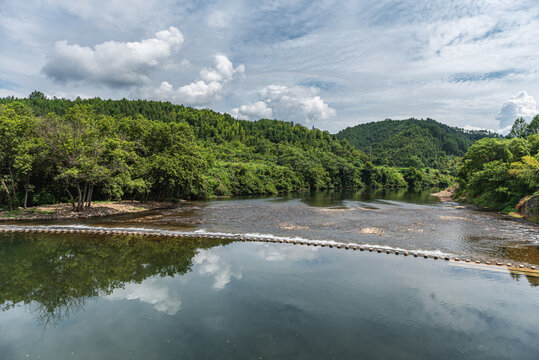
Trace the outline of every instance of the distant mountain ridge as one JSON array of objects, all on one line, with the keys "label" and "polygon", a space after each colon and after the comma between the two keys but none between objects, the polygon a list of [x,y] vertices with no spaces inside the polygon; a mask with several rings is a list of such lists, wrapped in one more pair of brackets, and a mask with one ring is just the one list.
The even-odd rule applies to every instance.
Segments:
[{"label": "distant mountain ridge", "polygon": [[485,137],[500,137],[496,134],[485,130],[479,131],[470,131],[446,125],[432,119],[419,119],[412,118],[404,120],[394,120],[388,119],[381,121],[362,124],[347,128],[335,135],[340,140],[347,140],[353,147],[366,153],[375,164],[383,164],[393,166],[433,167],[438,168],[444,167],[453,157],[463,156],[468,148],[476,141]]}]

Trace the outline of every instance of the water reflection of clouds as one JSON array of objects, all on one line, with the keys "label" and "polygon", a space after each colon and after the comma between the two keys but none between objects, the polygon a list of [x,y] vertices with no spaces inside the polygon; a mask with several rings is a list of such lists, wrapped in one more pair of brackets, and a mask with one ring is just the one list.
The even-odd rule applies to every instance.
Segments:
[{"label": "water reflection of clouds", "polygon": [[155,310],[171,315],[175,315],[181,308],[181,301],[178,297],[171,294],[169,288],[165,285],[161,279],[155,278],[150,278],[143,281],[139,284],[132,283],[126,284],[125,288],[116,289],[112,294],[105,297],[105,299],[112,300],[138,300],[145,303],[152,304]]},{"label": "water reflection of clouds", "polygon": [[216,251],[210,250],[202,250],[194,257],[193,262],[198,265],[197,268],[199,274],[213,276],[214,279],[213,288],[219,290],[223,289],[231,280],[232,278],[241,279],[242,275],[241,271],[235,269],[229,264],[224,261],[221,256],[216,253]]},{"label": "water reflection of clouds", "polygon": [[318,253],[319,248],[315,247],[295,246],[272,246],[269,244],[261,244],[259,249],[256,253],[259,257],[267,261],[275,262],[276,261],[283,261],[287,260],[290,261],[311,260],[316,258]]}]

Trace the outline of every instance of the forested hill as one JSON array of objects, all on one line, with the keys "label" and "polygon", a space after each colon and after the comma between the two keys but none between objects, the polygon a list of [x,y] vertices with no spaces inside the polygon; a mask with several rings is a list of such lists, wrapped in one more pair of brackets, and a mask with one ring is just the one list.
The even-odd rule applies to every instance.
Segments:
[{"label": "forested hill", "polygon": [[141,100],[129,100],[125,99],[117,100],[95,98],[70,100],[62,98],[47,99],[43,93],[35,91],[27,98],[0,98],[0,105],[16,102],[24,104],[31,109],[33,114],[38,117],[44,117],[51,113],[63,116],[74,106],[88,106],[95,114],[116,117],[141,117],[147,120],[169,123],[188,123],[193,131],[195,138],[220,144],[224,142],[239,141],[248,145],[256,145],[257,149],[266,146],[267,142],[300,145],[306,148],[323,148],[330,151],[344,144],[328,132],[315,129],[310,130],[303,126],[291,122],[263,119],[256,122],[236,119],[226,113],[222,114],[209,109],[197,109],[181,105],[176,105],[169,102]]},{"label": "forested hill", "polygon": [[362,124],[344,129],[336,135],[338,139],[345,139],[357,149],[366,153],[375,164],[384,164],[392,166],[411,166],[419,168],[426,166],[437,168],[445,168],[452,157],[464,155],[471,144],[484,137],[497,137],[497,135],[486,131],[468,131],[458,128],[448,126],[431,119],[421,120],[412,118],[405,120],[395,120],[387,119],[383,121]]},{"label": "forested hill", "polygon": [[200,110],[166,102],[135,100],[102,100],[98,98],[82,100],[48,99],[41,93],[35,92],[25,99],[6,98],[0,99],[0,207],[14,208],[21,206],[70,201],[80,211],[91,204],[92,200],[111,199],[155,199],[208,198],[216,195],[261,194],[306,190],[377,187],[416,187],[448,184],[450,180],[449,171],[408,168],[403,169],[372,165],[364,153],[325,131],[312,129],[290,122],[263,119],[255,122],[240,120],[206,109]]}]

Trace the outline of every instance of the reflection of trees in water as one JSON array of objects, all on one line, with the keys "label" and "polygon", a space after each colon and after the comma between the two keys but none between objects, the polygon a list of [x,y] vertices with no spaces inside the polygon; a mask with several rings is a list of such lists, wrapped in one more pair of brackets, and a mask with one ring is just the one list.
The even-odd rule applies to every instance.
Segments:
[{"label": "reflection of trees in water", "polygon": [[89,298],[111,294],[114,290],[130,282],[140,283],[146,278],[157,275],[164,277],[185,274],[191,270],[192,260],[199,248],[208,248],[231,241],[208,239],[181,239],[134,237],[130,236],[98,237],[86,235],[11,234],[0,238],[5,241],[0,241],[0,309],[7,310],[21,303],[30,306],[34,311],[39,322],[44,326],[57,324],[71,314],[81,310]]},{"label": "reflection of trees in water", "polygon": [[338,190],[316,191],[301,193],[293,193],[281,196],[284,200],[288,200],[299,197],[301,201],[310,206],[318,207],[339,206],[343,206],[345,201],[369,201],[379,199],[407,202],[423,204],[431,204],[440,201],[436,198],[429,195],[439,190],[438,188],[432,188],[414,191],[416,190],[404,189],[370,189],[348,190]]},{"label": "reflection of trees in water", "polygon": [[526,262],[532,264],[539,265],[539,247],[534,245],[526,244],[516,244],[513,246],[507,246],[503,247],[504,257],[509,259],[513,262],[519,263],[520,262]]},{"label": "reflection of trees in water", "polygon": [[72,298],[67,301],[65,301],[61,304],[57,304],[56,308],[52,308],[50,304],[44,304],[37,302],[31,302],[30,308],[34,313],[38,322],[42,327],[55,326],[61,323],[64,319],[68,319],[70,315],[78,312],[84,309],[88,297],[82,297],[80,298]]},{"label": "reflection of trees in water", "polygon": [[534,287],[539,286],[539,277],[535,276],[527,275],[511,271],[509,272],[511,277],[517,281],[520,281],[521,278],[525,278],[529,283],[532,287]]}]

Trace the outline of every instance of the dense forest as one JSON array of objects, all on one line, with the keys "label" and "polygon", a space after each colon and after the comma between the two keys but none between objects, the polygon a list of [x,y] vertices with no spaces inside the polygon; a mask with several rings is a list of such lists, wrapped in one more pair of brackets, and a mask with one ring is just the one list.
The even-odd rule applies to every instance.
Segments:
[{"label": "dense forest", "polygon": [[[478,141],[471,146],[463,158],[458,176],[459,188],[457,195],[458,200],[470,202],[482,206],[506,212],[511,212],[520,200],[527,196],[539,194],[539,129],[535,129],[535,133],[522,132],[528,137],[518,137],[503,139],[484,138]],[[536,122],[539,123],[539,116],[535,116]]]},{"label": "dense forest", "polygon": [[421,168],[426,166],[441,169],[446,169],[454,167],[454,158],[463,156],[468,148],[476,141],[485,137],[499,137],[495,133],[484,131],[469,131],[448,126],[431,119],[421,120],[411,118],[406,120],[387,120],[362,124],[344,129],[336,135],[338,139],[346,140],[357,149],[366,153],[371,161],[375,164]]},{"label": "dense forest", "polygon": [[0,99],[0,205],[11,208],[60,202],[72,202],[74,211],[82,211],[98,199],[162,199],[171,200],[243,194],[275,194],[281,192],[308,190],[374,187],[407,187],[442,186],[452,181],[448,171],[410,166],[399,168],[373,164],[367,155],[327,132],[308,128],[291,122],[263,119],[255,122],[240,120],[206,109],[199,110],[167,102],[89,99],[47,99],[41,92],[33,92],[28,98],[18,99],[11,97]]}]

